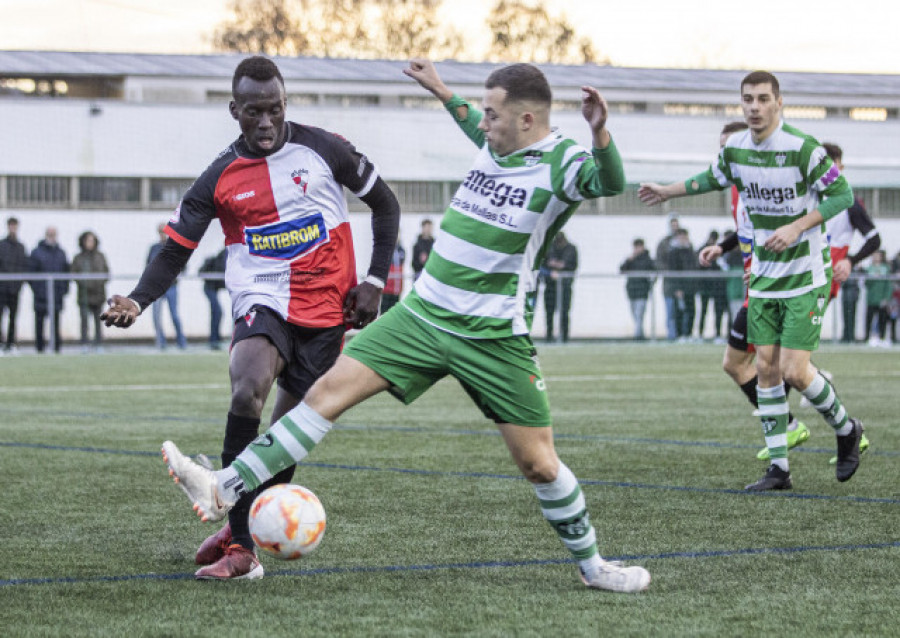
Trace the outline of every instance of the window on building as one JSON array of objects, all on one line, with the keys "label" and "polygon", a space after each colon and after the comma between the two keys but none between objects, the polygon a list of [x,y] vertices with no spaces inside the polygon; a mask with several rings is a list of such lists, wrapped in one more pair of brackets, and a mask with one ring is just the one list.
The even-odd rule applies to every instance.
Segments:
[{"label": "window on building", "polygon": [[878,216],[883,217],[900,217],[900,188],[880,188],[878,191]]},{"label": "window on building", "polygon": [[79,204],[83,207],[114,207],[112,206],[135,208],[140,206],[140,178],[104,177],[82,177],[79,181]]},{"label": "window on building", "polygon": [[354,107],[370,107],[379,105],[380,99],[378,95],[324,95],[322,104],[326,106],[335,106],[343,108]]},{"label": "window on building", "polygon": [[70,181],[69,177],[44,176],[9,176],[7,180],[7,202],[10,207],[68,207],[70,202]]},{"label": "window on building", "polygon": [[150,203],[151,207],[168,208],[174,208],[180,201],[184,194],[194,181],[187,179],[171,179],[155,178],[150,180]]}]

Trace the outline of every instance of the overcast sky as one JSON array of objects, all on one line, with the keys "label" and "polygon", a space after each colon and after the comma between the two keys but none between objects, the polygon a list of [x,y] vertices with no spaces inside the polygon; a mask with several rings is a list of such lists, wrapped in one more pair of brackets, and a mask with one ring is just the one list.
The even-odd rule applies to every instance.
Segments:
[{"label": "overcast sky", "polygon": [[[704,0],[545,0],[552,12],[563,11],[580,32],[593,38],[596,50],[621,66],[754,69],[889,73],[900,73],[900,52],[891,3],[880,0],[757,0],[751,3]],[[216,24],[227,16],[228,0],[0,0],[0,49],[36,49],[171,53],[210,53],[209,37]],[[474,37],[488,37],[481,28],[491,0],[446,0],[446,18]]]}]

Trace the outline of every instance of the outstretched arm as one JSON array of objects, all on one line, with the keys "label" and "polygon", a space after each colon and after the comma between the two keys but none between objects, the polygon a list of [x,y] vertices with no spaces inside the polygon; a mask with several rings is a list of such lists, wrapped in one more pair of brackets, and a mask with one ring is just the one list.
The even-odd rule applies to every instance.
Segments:
[{"label": "outstretched arm", "polygon": [[164,294],[176,279],[193,253],[192,249],[185,247],[170,239],[145,269],[136,287],[127,297],[115,294],[108,299],[108,307],[100,316],[107,327],[113,326],[127,328],[133,324],[144,309]]},{"label": "outstretched arm", "polygon": [[433,94],[451,114],[458,125],[469,138],[479,147],[484,146],[484,134],[478,127],[482,118],[482,113],[463,99],[456,95],[444,84],[431,61],[423,58],[412,58],[407,68],[403,70],[404,74],[414,79],[424,88]]},{"label": "outstretched arm", "polygon": [[[431,61],[423,58],[412,58],[409,63],[409,67],[403,70],[404,74],[414,79],[424,88],[430,92],[444,104],[450,100],[453,96],[453,92],[444,84]],[[461,114],[461,119],[465,117],[465,114]]]},{"label": "outstretched arm", "polygon": [[606,126],[606,122],[608,117],[608,107],[605,100],[596,88],[589,86],[582,86],[582,114],[589,125],[592,133],[593,143],[594,148],[600,149],[604,149],[609,145],[611,138]]},{"label": "outstretched arm", "polygon": [[656,183],[642,183],[639,188],[638,193],[638,197],[645,205],[650,206],[660,204],[670,199],[687,195],[685,184],[682,182],[676,182],[670,184],[664,185]]}]

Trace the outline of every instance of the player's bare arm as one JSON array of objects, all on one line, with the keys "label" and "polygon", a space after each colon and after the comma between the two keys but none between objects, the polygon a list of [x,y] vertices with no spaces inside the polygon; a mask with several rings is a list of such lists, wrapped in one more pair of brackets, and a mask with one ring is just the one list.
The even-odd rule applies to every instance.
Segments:
[{"label": "player's bare arm", "polygon": [[799,236],[807,230],[823,223],[824,219],[818,209],[815,209],[791,223],[781,227],[774,231],[765,244],[765,248],[774,252],[780,253],[796,242]]},{"label": "player's bare arm", "polygon": [[667,185],[663,185],[656,183],[642,183],[638,191],[638,197],[645,205],[650,206],[657,205],[676,197],[684,196],[687,194],[685,186],[683,182],[677,182]]},{"label": "player's bare arm", "polygon": [[433,94],[444,104],[452,98],[453,92],[444,84],[431,61],[423,58],[412,58],[407,68],[403,70],[404,74],[414,79],[424,88]]},{"label": "player's bare arm", "polygon": [[602,149],[606,148],[610,142],[610,135],[606,127],[606,122],[608,118],[608,107],[605,100],[596,88],[589,86],[582,86],[582,112],[583,116],[588,123],[591,129],[593,138],[593,145],[595,148]]},{"label": "player's bare arm", "polygon": [[114,294],[107,301],[109,307],[99,316],[104,322],[108,328],[113,326],[123,328],[127,328],[133,325],[142,310],[137,302],[125,296]]}]

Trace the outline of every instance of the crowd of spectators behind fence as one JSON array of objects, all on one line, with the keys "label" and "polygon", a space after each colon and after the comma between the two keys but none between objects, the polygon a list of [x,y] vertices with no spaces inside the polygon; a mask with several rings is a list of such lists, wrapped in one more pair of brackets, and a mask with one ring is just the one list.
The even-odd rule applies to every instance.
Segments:
[{"label": "crowd of spectators behind fence", "polygon": [[[0,353],[8,354],[17,352],[17,322],[21,289],[26,282],[32,290],[34,321],[34,346],[37,352],[61,351],[60,315],[70,288],[71,280],[75,280],[80,320],[80,346],[84,352],[101,350],[103,341],[100,313],[105,305],[109,266],[96,232],[83,231],[77,241],[79,251],[70,262],[53,226],[46,227],[44,237],[30,252],[19,239],[19,220],[12,216],[6,220],[7,234],[0,242],[0,274],[22,274],[22,279],[0,279]],[[633,340],[646,340],[646,309],[659,273],[662,282],[667,340],[682,342],[701,340],[705,337],[724,343],[729,325],[744,300],[743,263],[738,249],[732,251],[707,268],[700,267],[698,256],[701,246],[695,249],[676,215],[668,216],[669,233],[659,242],[653,257],[642,238],[633,239],[632,250],[618,270],[625,275],[625,291],[633,322]],[[878,348],[898,344],[897,323],[900,318],[900,250],[891,259],[884,248],[856,267],[842,288],[839,312],[842,317],[842,343],[863,342]],[[560,232],[540,272],[547,324],[546,339],[568,341],[574,274],[578,264],[577,248]],[[219,349],[223,341],[220,328],[224,313],[217,294],[225,285],[223,277],[215,276],[224,272],[227,251],[223,250],[207,259],[199,270],[210,306],[209,348]],[[166,347],[161,303],[168,303],[179,349],[188,344],[177,310],[177,283],[152,307],[157,347]],[[410,252],[413,278],[417,278],[434,244],[433,223],[426,219]],[[407,255],[398,242],[393,259],[391,288],[386,287],[384,305],[388,307],[399,300],[403,289],[402,269]],[[27,273],[69,273],[72,278],[38,279],[28,277]],[[865,302],[865,324],[856,325],[859,302]],[[717,230],[711,230],[704,245],[714,244],[720,239]],[[162,246],[160,241],[151,247],[149,258]],[[711,331],[707,331],[707,318],[712,317]],[[691,274],[681,277],[674,273],[681,271]],[[716,275],[703,278],[704,270]],[[49,323],[56,329],[48,335]]]},{"label": "crowd of spectators behind fence", "polygon": [[[657,245],[655,259],[651,258],[643,238],[634,239],[632,254],[620,265],[620,272],[626,275],[625,290],[632,312],[635,340],[645,340],[644,321],[646,305],[656,279],[655,273],[661,274],[666,320],[666,336],[668,340],[682,342],[703,340],[706,330],[706,318],[711,305],[713,312],[712,340],[723,344],[727,339],[727,331],[744,300],[745,290],[743,261],[739,249],[734,249],[706,268],[700,266],[698,255],[703,246],[695,250],[691,244],[688,231],[681,226],[677,214],[668,216],[669,232]],[[875,347],[887,347],[898,344],[896,330],[900,312],[900,251],[889,261],[887,251],[881,249],[855,268],[841,290],[842,343],[863,342]],[[857,308],[864,291],[866,310],[862,339],[857,337]],[[716,244],[720,238],[717,230],[711,230],[704,246]],[[692,271],[691,275],[682,278],[673,272]],[[703,277],[704,270],[717,273],[715,277]],[[730,271],[732,277],[718,274]]]},{"label": "crowd of spectators behind fence", "polygon": [[[99,315],[105,308],[110,269],[106,256],[100,250],[100,241],[97,234],[89,230],[81,233],[77,240],[78,251],[70,262],[59,241],[57,227],[46,226],[44,236],[30,252],[19,238],[20,220],[11,216],[6,222],[7,234],[0,241],[0,309],[0,354],[14,354],[18,352],[17,326],[20,296],[24,284],[28,284],[32,292],[34,324],[34,347],[39,354],[49,350],[60,352],[63,342],[60,317],[65,305],[73,280],[76,288],[76,300],[80,317],[80,345],[83,352],[102,351],[103,327]],[[209,343],[212,348],[220,347],[221,339],[219,327],[223,314],[215,295],[225,286],[223,277],[226,251],[209,258],[201,275],[204,280],[204,291],[210,300],[211,314]],[[176,328],[176,342],[182,349],[188,344],[177,315],[177,296],[166,296]],[[157,345],[164,348],[165,342],[160,308],[154,308],[154,323],[157,330]],[[151,247],[150,259],[162,244],[157,242]],[[35,274],[50,275],[38,278]]]}]

